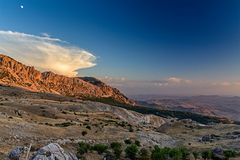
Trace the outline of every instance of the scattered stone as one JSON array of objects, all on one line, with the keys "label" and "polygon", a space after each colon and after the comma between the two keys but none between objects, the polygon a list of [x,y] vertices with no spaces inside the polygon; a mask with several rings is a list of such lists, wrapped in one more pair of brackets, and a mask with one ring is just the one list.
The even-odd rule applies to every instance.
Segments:
[{"label": "scattered stone", "polygon": [[213,134],[209,134],[211,135],[205,135],[201,137],[200,142],[213,142],[215,140],[219,140],[220,138],[220,136]]},{"label": "scattered stone", "polygon": [[24,147],[17,147],[11,151],[8,155],[9,160],[20,160],[20,158],[23,154],[25,150],[26,152],[26,148]]},{"label": "scattered stone", "polygon": [[222,148],[218,147],[217,147],[212,150],[213,156],[215,159],[220,160],[225,160],[224,152]]}]

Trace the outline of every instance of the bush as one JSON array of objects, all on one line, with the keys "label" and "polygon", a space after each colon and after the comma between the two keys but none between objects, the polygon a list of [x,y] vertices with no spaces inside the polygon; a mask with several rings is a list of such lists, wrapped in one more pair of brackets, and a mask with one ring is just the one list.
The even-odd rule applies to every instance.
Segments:
[{"label": "bush", "polygon": [[91,130],[91,126],[87,125],[86,128],[90,130]]},{"label": "bush", "polygon": [[87,135],[87,131],[82,131],[82,136],[83,136]]},{"label": "bush", "polygon": [[121,143],[116,142],[112,142],[114,143],[111,143],[111,148],[113,149],[116,159],[119,159],[121,155],[122,151],[122,147]]},{"label": "bush", "polygon": [[148,150],[144,148],[143,147],[140,151],[140,158],[138,159],[143,160],[150,160],[150,156]]},{"label": "bush", "polygon": [[139,148],[141,145],[140,141],[136,140],[135,139],[135,143]]},{"label": "bush", "polygon": [[91,148],[94,150],[98,152],[98,154],[101,154],[107,151],[108,147],[107,145],[103,144],[96,144]]},{"label": "bush", "polygon": [[126,157],[127,157],[133,160],[135,160],[138,152],[138,146],[134,144],[133,144],[129,146],[125,149]]},{"label": "bush", "polygon": [[69,122],[65,122],[61,123],[55,124],[56,127],[67,127],[73,125],[75,125],[75,123]]},{"label": "bush", "polygon": [[166,148],[162,149],[157,146],[156,147],[155,145],[154,150],[152,150],[152,152],[151,156],[152,160],[163,160],[167,159],[169,155],[168,156],[169,152],[168,150],[170,149]]},{"label": "bush", "polygon": [[175,160],[180,160],[184,159],[183,156],[183,152],[182,154],[181,149],[177,148],[174,148],[169,151],[169,156]]},{"label": "bush", "polygon": [[86,143],[82,142],[80,142],[78,143],[77,154],[82,155],[85,153],[87,153],[90,148],[90,145]]},{"label": "bush", "polygon": [[152,150],[152,154],[151,157],[153,160],[163,160],[171,158],[175,160],[186,160],[189,155],[189,151],[185,148],[169,148],[167,147],[163,148],[159,148],[157,145],[156,147],[155,145],[154,150]]},{"label": "bush", "polygon": [[206,160],[207,159],[211,159],[213,156],[213,154],[211,150],[206,150],[208,151],[203,151],[202,154],[202,158]]},{"label": "bush", "polygon": [[188,150],[187,149],[187,148],[182,147],[180,148],[179,148],[182,155],[182,160],[184,160],[188,159],[188,157],[190,154]]},{"label": "bush", "polygon": [[199,155],[199,153],[194,151],[193,154],[193,155],[195,159],[196,160],[198,159]]},{"label": "bush", "polygon": [[125,142],[125,144],[132,144],[132,141],[129,139],[127,139],[123,142]]},{"label": "bush", "polygon": [[225,150],[224,152],[224,156],[228,159],[232,157],[236,157],[237,154],[236,151],[230,150]]},{"label": "bush", "polygon": [[134,128],[133,130],[132,126],[129,127],[129,132],[134,132]]}]

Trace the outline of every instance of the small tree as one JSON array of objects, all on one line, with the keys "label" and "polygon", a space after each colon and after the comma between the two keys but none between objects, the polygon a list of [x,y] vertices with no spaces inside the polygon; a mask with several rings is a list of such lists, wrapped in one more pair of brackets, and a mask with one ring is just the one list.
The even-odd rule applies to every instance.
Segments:
[{"label": "small tree", "polygon": [[108,148],[108,146],[104,144],[96,144],[91,148],[94,150],[98,152],[98,154],[102,154],[102,153],[106,152],[106,151]]},{"label": "small tree", "polygon": [[132,144],[132,141],[129,139],[127,139],[123,142],[125,142],[125,144]]},{"label": "small tree", "polygon": [[235,157],[237,153],[235,151],[231,150],[225,150],[224,152],[224,156],[228,159],[232,157]]},{"label": "small tree", "polygon": [[135,160],[138,152],[138,146],[134,144],[133,144],[129,146],[125,149],[126,157],[127,157],[133,160]]},{"label": "small tree", "polygon": [[91,130],[91,126],[87,125],[86,128],[90,130]]},{"label": "small tree", "polygon": [[199,153],[195,151],[194,150],[193,155],[195,159],[196,160],[198,159],[199,155]]},{"label": "small tree", "polygon": [[87,135],[87,131],[82,131],[82,136],[83,136]]},{"label": "small tree", "polygon": [[206,150],[208,151],[203,151],[202,154],[202,158],[206,160],[209,159],[213,158],[212,157],[212,151],[210,150]]},{"label": "small tree", "polygon": [[150,156],[148,150],[144,148],[143,147],[140,151],[140,160],[150,160]]},{"label": "small tree", "polygon": [[86,143],[82,142],[79,142],[78,145],[77,153],[80,155],[84,155],[82,154],[87,153],[90,148],[90,145]]},{"label": "small tree", "polygon": [[181,146],[180,151],[182,155],[182,160],[187,160],[189,155],[190,155],[189,150],[188,152],[187,148],[182,147]]},{"label": "small tree", "polygon": [[161,148],[160,148],[157,146],[156,145],[152,151],[151,156],[152,160],[165,160],[166,159],[164,155],[164,153]]},{"label": "small tree", "polygon": [[177,148],[172,148],[171,150],[170,148],[169,155],[169,156],[175,160],[182,160],[183,159],[183,155],[181,151],[181,149]]},{"label": "small tree", "polygon": [[135,140],[135,144],[139,147],[141,146],[141,144],[139,140]]},{"label": "small tree", "polygon": [[116,142],[112,142],[114,143],[111,143],[111,148],[113,149],[116,159],[119,159],[121,155],[122,151],[122,147],[121,143]]}]

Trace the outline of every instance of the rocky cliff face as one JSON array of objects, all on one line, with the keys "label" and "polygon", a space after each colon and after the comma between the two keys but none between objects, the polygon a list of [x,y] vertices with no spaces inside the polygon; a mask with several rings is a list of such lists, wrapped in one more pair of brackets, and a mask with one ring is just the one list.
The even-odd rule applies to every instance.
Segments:
[{"label": "rocky cliff face", "polygon": [[118,90],[107,85],[99,80],[92,77],[68,77],[56,74],[52,72],[44,72],[42,73],[33,67],[27,66],[7,56],[0,54],[0,84],[14,86],[19,87],[36,92],[43,92],[59,94],[66,96],[70,96],[79,98],[100,99],[105,99],[109,98],[119,103],[129,104],[133,105],[135,103],[130,100],[125,96]]}]

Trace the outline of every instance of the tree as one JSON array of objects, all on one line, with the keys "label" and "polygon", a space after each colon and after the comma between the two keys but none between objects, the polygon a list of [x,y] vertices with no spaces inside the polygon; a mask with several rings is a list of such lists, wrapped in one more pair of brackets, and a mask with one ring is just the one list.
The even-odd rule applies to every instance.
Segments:
[{"label": "tree", "polygon": [[116,142],[112,142],[114,143],[110,143],[112,144],[110,145],[114,152],[116,159],[119,159],[121,155],[122,151],[122,147],[121,143]]},{"label": "tree", "polygon": [[232,157],[235,157],[237,153],[235,151],[231,150],[225,150],[224,152],[224,156],[228,159]]},{"label": "tree", "polygon": [[182,160],[183,159],[182,156],[183,158],[183,153],[182,153],[180,148],[172,148],[169,152],[169,156],[174,160]]},{"label": "tree", "polygon": [[204,160],[211,159],[212,158],[212,154],[213,155],[211,150],[206,150],[208,151],[203,151],[202,154],[202,158],[206,159]]},{"label": "tree", "polygon": [[143,147],[140,151],[140,160],[150,160],[150,156],[148,150],[144,148]]},{"label": "tree", "polygon": [[79,142],[78,145],[77,153],[80,155],[84,155],[82,154],[87,153],[90,148],[90,145],[86,143],[82,142]]},{"label": "tree", "polygon": [[82,131],[82,136],[85,136],[87,133],[87,131]]},{"label": "tree", "polygon": [[180,151],[182,155],[182,160],[187,160],[189,155],[191,154],[189,152],[186,148],[182,147],[181,146]]},{"label": "tree", "polygon": [[135,160],[138,152],[138,146],[136,144],[132,144],[125,149],[126,157],[131,158],[129,159]]},{"label": "tree", "polygon": [[125,144],[132,144],[132,141],[129,139],[127,139],[123,142],[125,142]]},{"label": "tree", "polygon": [[193,155],[195,159],[196,160],[198,159],[199,155],[199,153],[195,151],[194,150]]},{"label": "tree", "polygon": [[168,153],[166,153],[167,151],[166,147],[165,149],[162,149],[157,146],[156,145],[152,151],[151,156],[152,160],[163,160],[167,159],[166,156],[168,156]]},{"label": "tree", "polygon": [[94,150],[98,152],[98,154],[102,154],[102,153],[106,152],[106,151],[108,148],[108,146],[104,144],[96,144],[91,148]]},{"label": "tree", "polygon": [[140,141],[136,140],[135,139],[135,143],[139,148],[141,145]]}]

